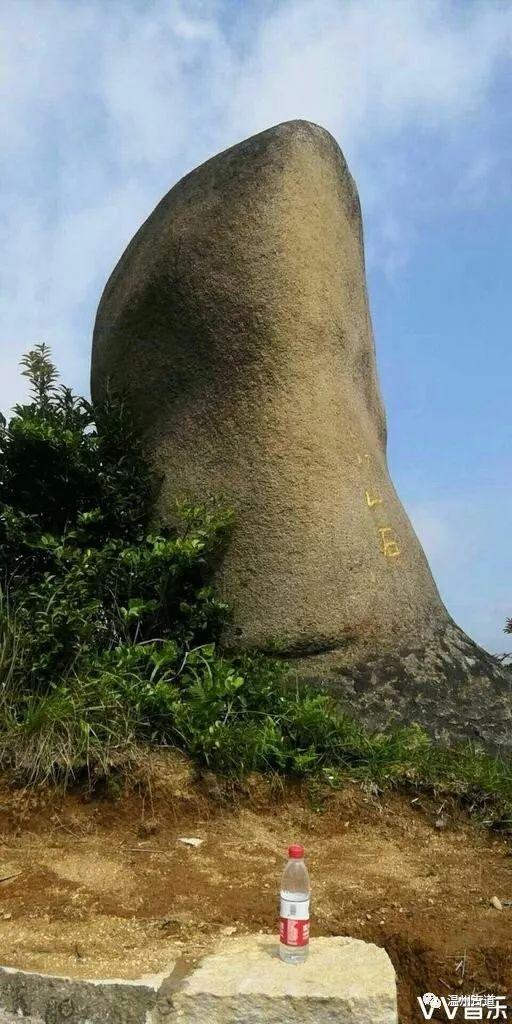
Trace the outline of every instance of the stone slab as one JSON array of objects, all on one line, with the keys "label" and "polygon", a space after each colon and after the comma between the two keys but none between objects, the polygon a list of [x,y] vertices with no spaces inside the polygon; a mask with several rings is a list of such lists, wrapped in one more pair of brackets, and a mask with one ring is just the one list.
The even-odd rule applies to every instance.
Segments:
[{"label": "stone slab", "polygon": [[160,987],[167,975],[150,976],[131,981],[114,979],[86,980],[28,972],[7,967],[0,967],[0,1024],[10,1024],[14,1021],[30,1024],[146,1024],[156,1004]]},{"label": "stone slab", "polygon": [[53,976],[0,967],[0,1024],[172,1024],[298,1024],[397,1024],[396,984],[394,970],[385,950],[359,940],[343,937],[312,939],[308,960],[302,965],[288,965],[279,961],[275,937],[258,935],[226,939],[215,953],[203,959],[195,969],[189,962],[177,961],[166,975],[150,976],[132,981],[111,979],[85,980]]},{"label": "stone slab", "polygon": [[196,970],[184,980],[173,1001],[176,1021],[180,1024],[255,1024],[343,1024],[397,1024],[397,1005],[395,973],[386,951],[372,944],[346,937],[316,938],[311,941],[308,959],[301,965],[286,965],[278,959],[275,939],[270,936],[239,937],[221,946],[218,953],[205,958]]}]

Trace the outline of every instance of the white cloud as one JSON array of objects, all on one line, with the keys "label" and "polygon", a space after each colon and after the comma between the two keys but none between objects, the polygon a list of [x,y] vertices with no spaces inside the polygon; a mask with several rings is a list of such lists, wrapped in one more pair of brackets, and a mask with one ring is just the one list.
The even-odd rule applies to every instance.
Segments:
[{"label": "white cloud", "polygon": [[320,112],[327,126],[352,140],[368,141],[369,132],[397,130],[411,118],[436,127],[473,111],[483,99],[497,61],[510,52],[512,37],[512,11],[504,6],[470,6],[456,18],[453,7],[442,0],[398,0],[392,4],[382,0],[354,0],[342,4],[331,0],[291,0],[277,5],[272,14],[263,21],[253,43],[251,54],[244,64],[233,105],[245,127],[248,119],[255,130],[274,121],[277,108],[287,117],[302,116],[317,118]]}]

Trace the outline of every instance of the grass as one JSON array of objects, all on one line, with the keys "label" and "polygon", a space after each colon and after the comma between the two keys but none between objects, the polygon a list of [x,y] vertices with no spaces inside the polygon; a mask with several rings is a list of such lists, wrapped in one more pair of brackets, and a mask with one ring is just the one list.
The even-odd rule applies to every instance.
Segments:
[{"label": "grass", "polygon": [[73,673],[45,694],[27,693],[21,698],[4,673],[0,704],[0,768],[11,771],[22,782],[60,781],[67,784],[88,774],[92,787],[97,779],[130,772],[150,747],[175,747],[218,774],[241,781],[249,772],[266,772],[307,779],[316,790],[341,786],[348,780],[357,780],[379,791],[396,787],[454,797],[487,824],[512,829],[512,761],[487,755],[470,744],[455,749],[439,748],[418,726],[370,733],[361,724],[341,713],[330,698],[292,682],[287,667],[264,657],[224,660],[209,647],[192,651],[180,677],[157,682],[141,678],[136,671],[101,672],[84,679]]}]

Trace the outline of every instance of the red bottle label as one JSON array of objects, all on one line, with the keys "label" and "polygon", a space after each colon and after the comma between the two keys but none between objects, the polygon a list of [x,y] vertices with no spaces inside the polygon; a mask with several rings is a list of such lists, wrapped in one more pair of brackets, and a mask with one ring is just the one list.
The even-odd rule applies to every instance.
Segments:
[{"label": "red bottle label", "polygon": [[289,946],[298,947],[307,945],[309,941],[309,920],[303,920],[291,918],[286,918],[280,917],[280,942]]}]

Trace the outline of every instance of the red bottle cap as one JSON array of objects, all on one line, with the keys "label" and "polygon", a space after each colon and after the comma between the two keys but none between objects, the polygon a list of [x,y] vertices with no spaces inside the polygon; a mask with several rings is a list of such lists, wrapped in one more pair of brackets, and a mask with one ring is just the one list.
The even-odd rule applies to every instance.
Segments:
[{"label": "red bottle cap", "polygon": [[304,856],[304,847],[300,844],[291,844],[288,849],[288,857],[295,859],[302,859]]}]

